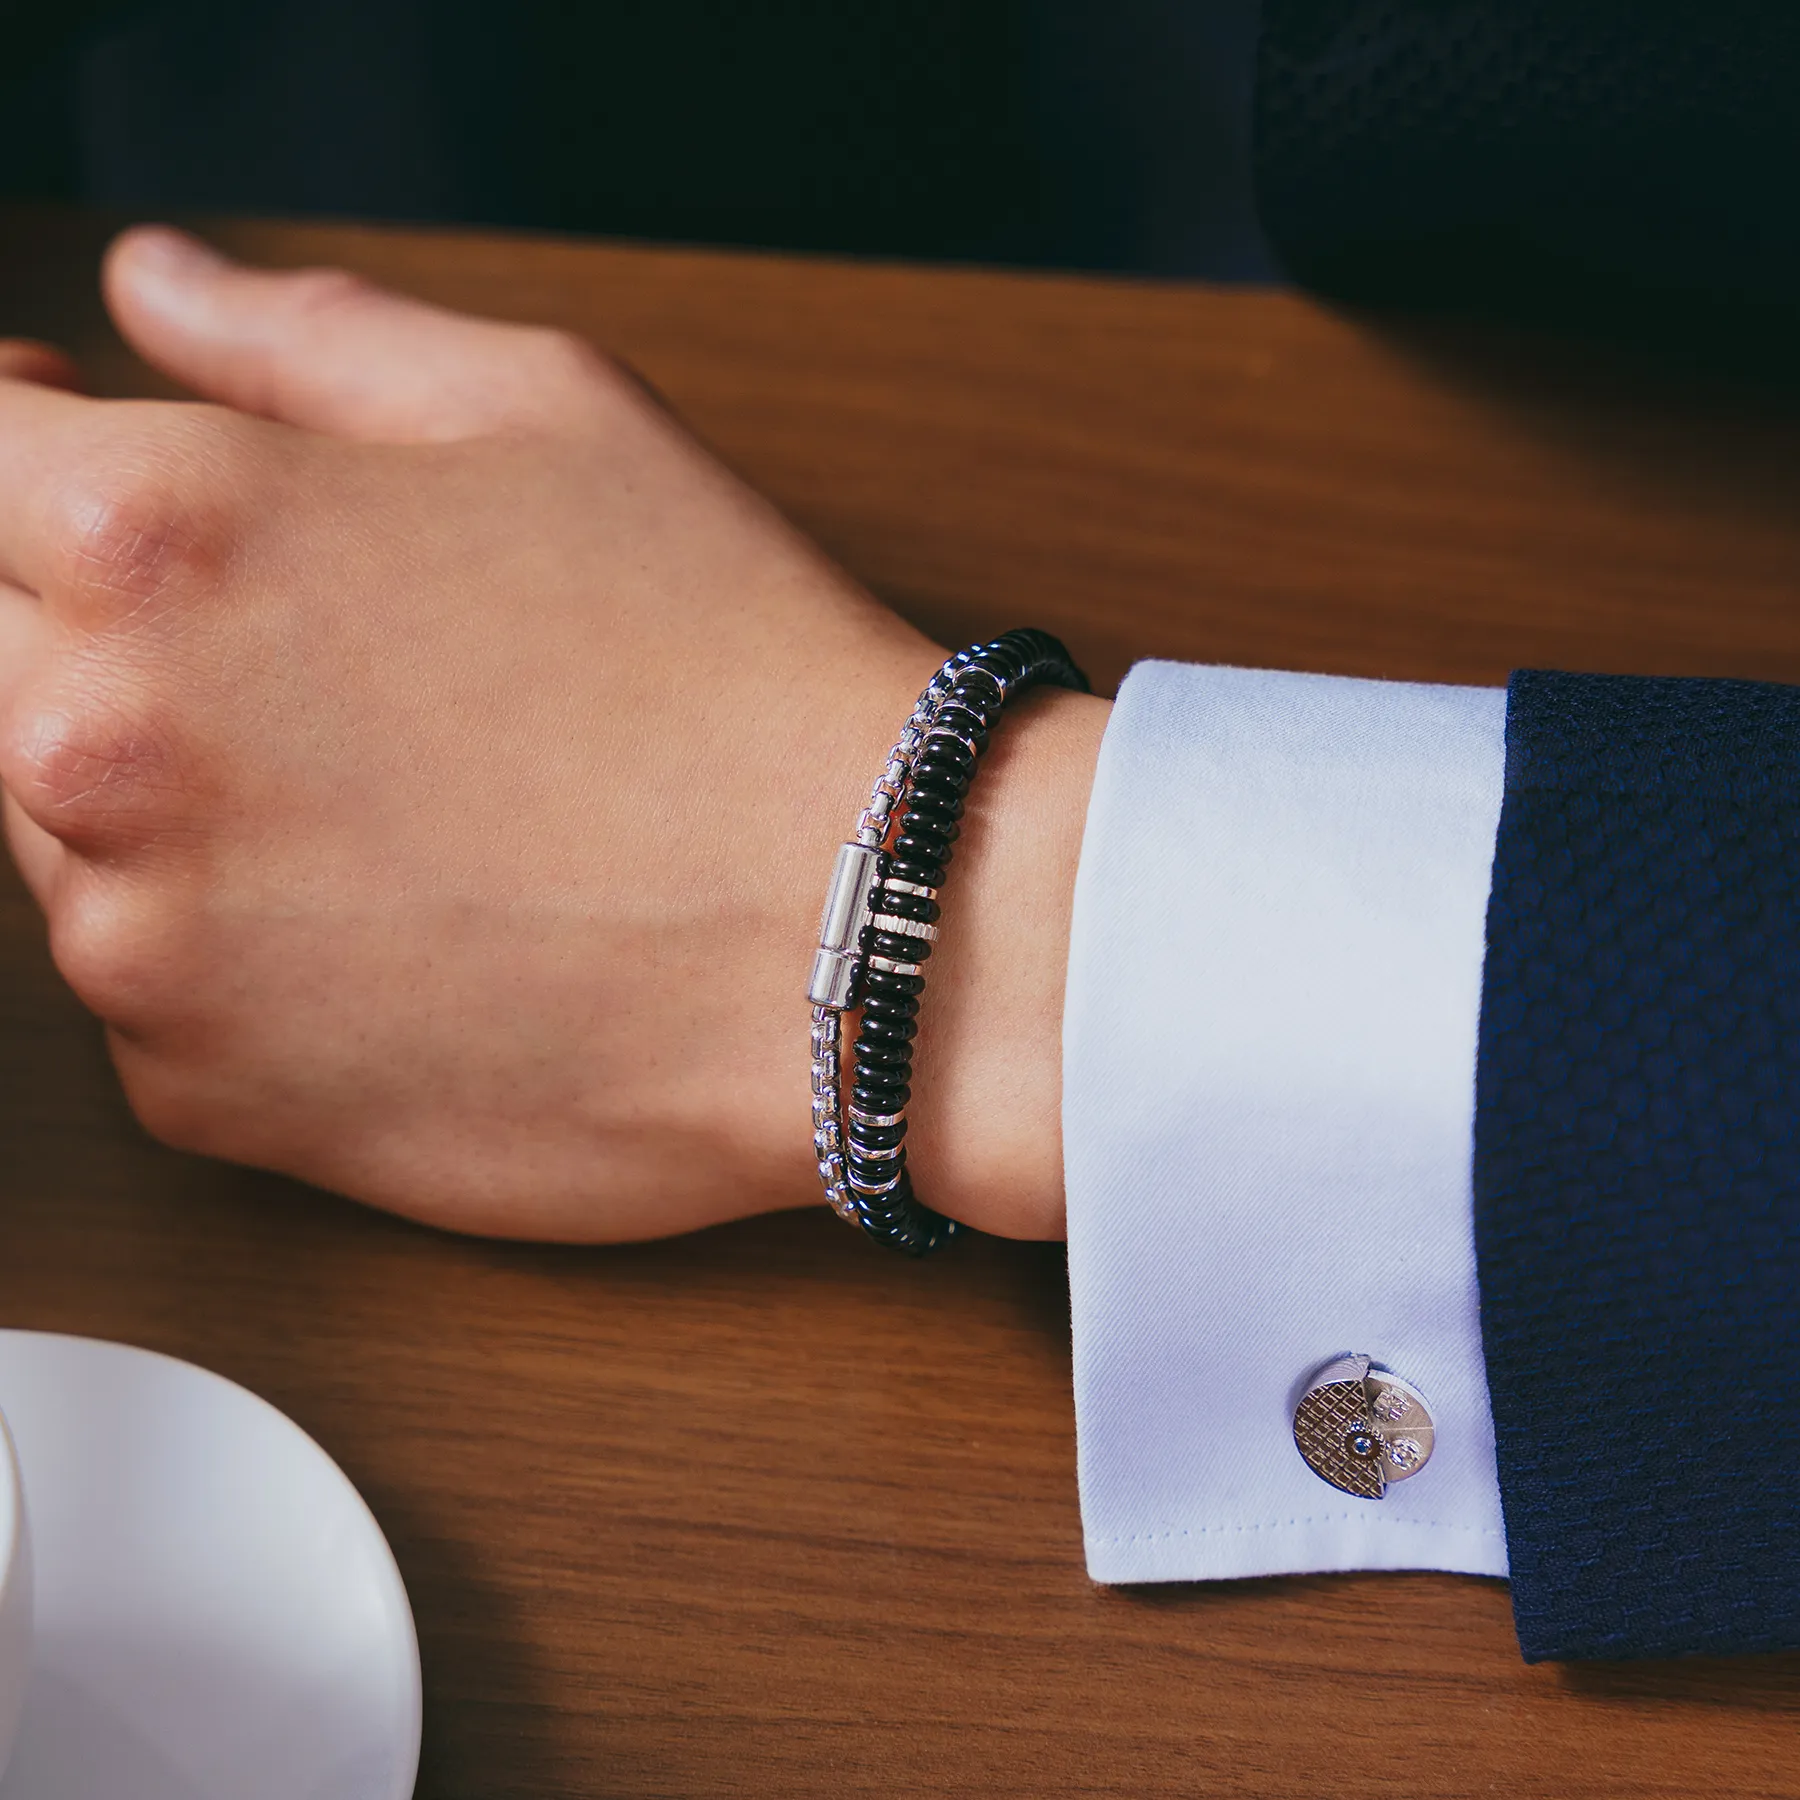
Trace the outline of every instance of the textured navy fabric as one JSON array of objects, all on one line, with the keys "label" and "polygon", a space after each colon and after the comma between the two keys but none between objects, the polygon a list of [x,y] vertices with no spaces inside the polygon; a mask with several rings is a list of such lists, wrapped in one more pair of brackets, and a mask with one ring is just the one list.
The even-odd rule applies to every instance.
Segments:
[{"label": "textured navy fabric", "polygon": [[1477,1081],[1474,1190],[1482,1311],[1517,1628],[1527,1659],[1728,1653],[1800,1646],[1800,689],[1740,681],[1639,679],[1522,672],[1510,687],[1506,779],[1492,889]]}]

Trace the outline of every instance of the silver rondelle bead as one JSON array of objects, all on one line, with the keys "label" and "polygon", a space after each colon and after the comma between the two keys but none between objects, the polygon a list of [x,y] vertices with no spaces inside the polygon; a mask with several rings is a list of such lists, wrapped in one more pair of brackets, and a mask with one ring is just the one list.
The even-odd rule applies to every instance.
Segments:
[{"label": "silver rondelle bead", "polygon": [[937,941],[938,929],[935,925],[922,921],[885,914],[873,914],[869,922],[873,928],[894,934],[914,937],[928,941]]},{"label": "silver rondelle bead", "polygon": [[922,973],[923,965],[900,961],[876,955],[870,955],[867,959],[867,965],[870,969],[902,976],[915,976]]}]

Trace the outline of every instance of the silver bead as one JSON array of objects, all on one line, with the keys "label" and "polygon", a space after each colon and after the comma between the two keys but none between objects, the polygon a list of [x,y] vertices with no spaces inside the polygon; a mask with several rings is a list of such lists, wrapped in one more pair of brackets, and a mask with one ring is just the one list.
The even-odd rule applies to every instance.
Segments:
[{"label": "silver bead", "polygon": [[952,727],[936,724],[927,737],[939,737],[953,740],[966,749],[972,758],[979,759],[980,752],[975,743],[961,732]]},{"label": "silver bead", "polygon": [[869,922],[875,929],[934,942],[938,936],[938,927],[925,922],[897,916],[876,913],[871,915]]},{"label": "silver bead", "polygon": [[935,901],[938,895],[938,890],[929,886],[908,882],[891,876],[884,879],[881,886],[884,891],[900,893]]},{"label": "silver bead", "polygon": [[916,976],[922,972],[923,965],[900,961],[876,955],[870,955],[867,959],[867,965],[870,969],[902,976]]},{"label": "silver bead", "polygon": [[856,1145],[855,1152],[859,1159],[866,1162],[890,1162],[899,1159],[904,1153],[904,1145],[897,1145],[886,1148],[864,1148]]},{"label": "silver bead", "polygon": [[1004,678],[988,667],[971,664],[967,667],[967,673],[987,680],[994,688],[1003,706],[1008,690],[1008,685]]},{"label": "silver bead", "polygon": [[853,1192],[859,1195],[877,1197],[894,1192],[904,1178],[905,1170],[901,1169],[890,1180],[878,1185],[869,1185],[862,1182],[852,1175],[849,1179],[849,1185]]},{"label": "silver bead", "polygon": [[884,1128],[904,1123],[906,1116],[903,1111],[883,1115],[867,1113],[853,1105],[847,1109],[850,1119],[867,1126]]}]

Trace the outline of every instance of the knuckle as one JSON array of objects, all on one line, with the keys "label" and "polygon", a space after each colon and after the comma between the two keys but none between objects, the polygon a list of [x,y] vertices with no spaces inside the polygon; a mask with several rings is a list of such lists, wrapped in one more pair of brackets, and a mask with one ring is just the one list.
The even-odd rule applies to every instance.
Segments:
[{"label": "knuckle", "polygon": [[173,754],[167,742],[126,710],[88,696],[79,706],[44,705],[24,713],[14,724],[0,758],[5,784],[32,820],[65,840],[78,841],[98,834],[137,837],[151,824],[156,800],[175,786]]},{"label": "knuckle", "polygon": [[139,439],[120,440],[105,458],[96,458],[58,497],[51,535],[61,550],[56,574],[67,591],[135,606],[176,588],[191,589],[216,577],[231,555],[235,533],[232,496],[239,486],[238,466],[247,453],[233,424],[196,407],[161,421]]},{"label": "knuckle", "polygon": [[66,495],[60,538],[63,586],[75,593],[141,600],[159,595],[174,577],[195,560],[200,545],[186,510],[156,477],[145,471],[131,471],[102,482],[91,477]]}]

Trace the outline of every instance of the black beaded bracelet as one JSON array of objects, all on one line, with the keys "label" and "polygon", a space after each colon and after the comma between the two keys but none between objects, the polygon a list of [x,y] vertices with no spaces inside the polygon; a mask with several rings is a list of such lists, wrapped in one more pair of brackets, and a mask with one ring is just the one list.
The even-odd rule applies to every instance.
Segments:
[{"label": "black beaded bracelet", "polygon": [[[855,838],[839,848],[811,980],[814,1147],[827,1200],[841,1216],[890,1248],[923,1256],[956,1233],[956,1224],[923,1204],[913,1193],[905,1152],[913,1037],[939,917],[938,897],[967,795],[992,729],[1011,698],[1035,685],[1050,684],[1086,693],[1090,685],[1059,640],[1041,630],[1019,629],[950,657],[923,691],[858,822]],[[861,1021],[852,1049],[852,1078],[847,1103],[842,1093],[841,1036],[843,1013],[861,1007]]]}]

